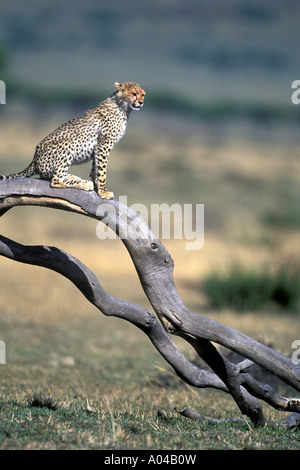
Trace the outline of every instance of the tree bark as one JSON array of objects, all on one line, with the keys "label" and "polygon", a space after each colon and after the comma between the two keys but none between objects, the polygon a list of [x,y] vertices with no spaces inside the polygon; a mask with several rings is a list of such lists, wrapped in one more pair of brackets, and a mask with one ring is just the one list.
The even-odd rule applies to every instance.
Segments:
[{"label": "tree bark", "polygon": [[[71,280],[90,302],[106,315],[113,315],[129,321],[145,332],[159,352],[184,381],[196,387],[213,387],[231,394],[241,412],[250,418],[254,425],[261,426],[266,424],[259,399],[280,410],[294,412],[297,416],[300,411],[300,399],[282,398],[269,387],[258,382],[245,370],[252,361],[270,371],[296,390],[300,392],[300,366],[293,363],[289,358],[227,326],[191,311],[184,305],[178,294],[173,277],[174,263],[169,253],[160,241],[156,238],[142,218],[134,211],[118,201],[101,199],[96,193],[70,189],[51,189],[49,182],[36,179],[19,179],[0,182],[0,216],[15,206],[26,205],[36,205],[70,211],[100,220],[114,230],[121,239],[129,253],[136,269],[142,286],[161,324],[156,319],[154,314],[139,306],[129,302],[111,297],[104,291],[95,275],[77,259],[57,248],[45,246],[25,246],[0,236],[0,254],[16,261],[43,266],[59,273]],[[213,372],[202,369],[187,360],[171,339],[171,334],[179,335],[189,342],[204,361],[209,365]],[[233,364],[221,355],[211,341],[224,346],[249,359],[238,365]]]}]

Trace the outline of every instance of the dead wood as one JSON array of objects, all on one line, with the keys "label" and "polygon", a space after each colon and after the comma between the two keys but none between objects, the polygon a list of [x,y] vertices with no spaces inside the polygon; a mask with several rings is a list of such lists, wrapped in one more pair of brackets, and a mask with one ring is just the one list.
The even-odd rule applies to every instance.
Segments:
[{"label": "dead wood", "polygon": [[[191,311],[184,305],[178,294],[173,277],[173,260],[161,242],[156,238],[142,218],[134,211],[118,201],[101,199],[96,193],[70,189],[51,189],[49,182],[36,179],[6,180],[0,183],[0,215],[4,215],[12,207],[24,205],[34,205],[70,211],[102,221],[115,231],[121,239],[129,253],[136,269],[142,286],[160,323],[152,312],[128,301],[115,298],[106,293],[93,272],[73,256],[55,247],[43,246],[24,246],[5,237],[0,236],[0,254],[15,261],[42,266],[55,271],[71,280],[87,299],[105,315],[119,317],[131,322],[146,334],[160,353],[182,379],[189,384],[199,388],[212,387],[231,394],[242,414],[248,416],[254,425],[261,426],[266,423],[259,400],[264,401],[275,408],[285,411],[292,411],[296,422],[300,409],[300,398],[282,398],[270,387],[257,381],[250,373],[244,371],[253,363],[262,366],[297,391],[300,392],[300,366],[293,363],[291,359],[227,326]],[[187,360],[171,339],[172,333],[181,336],[192,345],[197,353],[210,367],[211,371],[206,370]],[[239,364],[232,363],[218,351],[212,342],[219,344],[248,359]]]}]

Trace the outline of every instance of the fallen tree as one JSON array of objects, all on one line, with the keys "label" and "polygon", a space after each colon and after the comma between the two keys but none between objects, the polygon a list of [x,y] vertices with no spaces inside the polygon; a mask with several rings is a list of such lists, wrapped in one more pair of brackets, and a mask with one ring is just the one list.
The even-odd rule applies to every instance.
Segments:
[{"label": "fallen tree", "polygon": [[[95,192],[88,192],[72,189],[51,189],[49,182],[36,179],[17,179],[0,182],[0,215],[4,215],[7,211],[16,206],[31,205],[54,208],[73,212],[99,220],[111,227],[121,239],[129,253],[136,269],[142,286],[156,314],[128,301],[112,297],[103,289],[94,273],[78,259],[58,248],[43,245],[25,246],[0,235],[0,255],[22,263],[42,266],[57,272],[69,279],[95,307],[99,309],[104,315],[122,318],[132,323],[145,333],[159,352],[172,367],[179,377],[187,383],[198,388],[211,387],[231,394],[242,414],[247,416],[255,426],[264,426],[266,422],[259,399],[278,410],[292,412],[289,418],[280,423],[289,428],[300,427],[300,398],[290,398],[281,396],[268,385],[258,381],[248,371],[249,367],[255,363],[271,372],[295,390],[300,392],[300,365],[294,364],[292,360],[271,348],[252,339],[234,329],[189,310],[183,303],[178,294],[173,277],[174,262],[162,243],[153,234],[146,223],[135,211],[118,201],[101,199]],[[187,360],[172,340],[172,335],[178,335],[190,343],[196,352],[212,370],[207,370]],[[220,353],[213,343],[217,343],[247,358],[236,365]],[[181,413],[191,418],[193,413]]]}]

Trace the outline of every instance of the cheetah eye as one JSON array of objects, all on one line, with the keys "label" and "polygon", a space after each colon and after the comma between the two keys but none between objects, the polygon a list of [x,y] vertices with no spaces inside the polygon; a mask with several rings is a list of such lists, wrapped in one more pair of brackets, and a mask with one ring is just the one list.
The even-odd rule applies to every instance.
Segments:
[{"label": "cheetah eye", "polygon": [[133,92],[132,91],[132,96],[137,97],[137,93]]}]

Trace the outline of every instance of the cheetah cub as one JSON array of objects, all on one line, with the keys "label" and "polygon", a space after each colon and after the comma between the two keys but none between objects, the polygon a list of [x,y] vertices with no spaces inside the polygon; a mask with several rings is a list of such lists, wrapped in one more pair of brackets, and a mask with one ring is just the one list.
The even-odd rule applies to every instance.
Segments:
[{"label": "cheetah cub", "polygon": [[[96,190],[100,197],[107,199],[113,198],[114,194],[107,190],[106,184],[107,166],[109,154],[115,145],[125,134],[127,123],[131,110],[140,110],[144,103],[145,92],[136,82],[128,82],[121,84],[116,81],[115,86],[116,90],[112,95],[102,102],[94,109],[88,110],[81,116],[63,124],[41,141],[36,147],[34,156],[32,161],[26,169],[18,173],[0,176],[0,180],[28,177],[37,174],[43,179],[50,180],[51,187],[64,188],[70,187],[89,191]],[[92,160],[91,181],[84,180],[68,173],[69,167],[74,164],[80,164]]]}]

